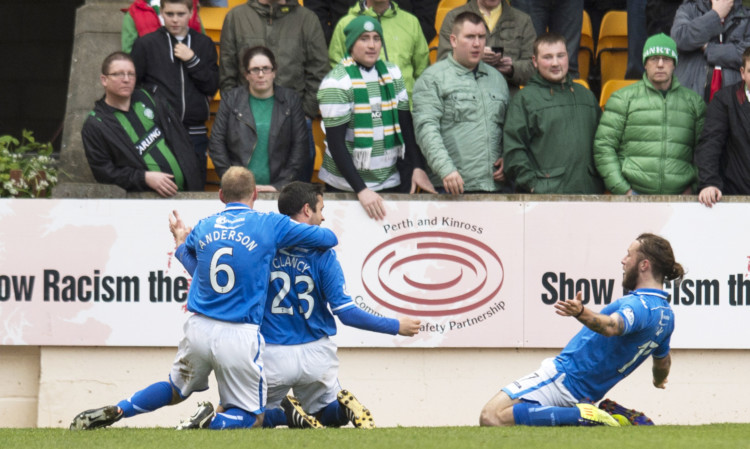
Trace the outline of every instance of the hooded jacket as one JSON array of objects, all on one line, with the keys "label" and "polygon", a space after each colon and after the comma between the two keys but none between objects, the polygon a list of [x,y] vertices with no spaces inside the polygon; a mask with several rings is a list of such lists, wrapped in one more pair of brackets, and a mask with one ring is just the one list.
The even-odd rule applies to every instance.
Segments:
[{"label": "hooded jacket", "polygon": [[212,40],[206,36],[189,29],[184,43],[194,51],[195,57],[185,63],[174,55],[174,46],[178,41],[169,33],[165,27],[161,28],[136,40],[131,54],[136,70],[137,82],[156,94],[165,98],[180,117],[184,126],[204,126],[209,117],[209,100],[216,94],[219,79],[216,48]]},{"label": "hooded jacket", "polygon": [[613,93],[606,105],[596,133],[594,145],[594,158],[597,169],[604,180],[606,188],[614,194],[625,194],[631,189],[638,194],[658,194],[673,195],[680,194],[694,183],[697,177],[697,170],[693,163],[693,151],[697,144],[704,123],[705,103],[695,92],[681,85],[674,75],[671,85],[665,96],[654,87],[644,74],[642,80]]},{"label": "hooded jacket", "polygon": [[327,60],[328,53],[324,36],[318,17],[311,11],[302,7],[294,0],[287,0],[286,5],[265,5],[256,0],[248,0],[248,2],[231,9],[226,16],[222,29],[221,43],[220,87],[223,94],[238,86],[247,85],[241,65],[241,58],[244,50],[261,44],[273,51],[278,67],[275,81],[278,85],[295,90],[302,98],[305,114],[312,119],[319,116],[317,93],[321,81],[330,69]]},{"label": "hooded jacket", "polygon": [[511,101],[504,128],[503,148],[504,170],[515,182],[519,191],[543,194],[597,194],[603,192],[603,183],[596,170],[593,159],[593,142],[601,110],[595,97],[587,88],[573,82],[569,74],[561,83],[552,83],[537,73],[531,79],[524,89],[517,93]]}]

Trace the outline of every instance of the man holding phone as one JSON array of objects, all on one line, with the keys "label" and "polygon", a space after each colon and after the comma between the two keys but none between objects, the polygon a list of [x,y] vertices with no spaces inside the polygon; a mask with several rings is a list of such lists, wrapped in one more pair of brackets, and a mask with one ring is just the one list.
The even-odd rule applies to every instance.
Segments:
[{"label": "man holding phone", "polygon": [[488,32],[482,56],[482,61],[498,70],[508,83],[511,95],[515,94],[521,85],[526,85],[534,73],[534,68],[531,61],[533,50],[532,44],[536,36],[531,18],[525,13],[518,9],[510,6],[509,0],[471,0],[464,5],[450,11],[446,16],[441,26],[438,53],[438,60],[444,59],[452,50],[450,39],[452,31],[452,23],[459,14],[470,11],[480,16],[487,26]]},{"label": "man holding phone", "polygon": [[467,193],[497,192],[504,189],[505,176],[503,170],[502,147],[502,131],[509,97],[506,82],[500,73],[482,61],[487,37],[487,29],[481,17],[473,12],[467,11],[456,16],[453,22],[450,40],[453,51],[447,58],[427,68],[414,87],[413,114],[416,138],[431,172],[431,181],[441,192],[455,195]]}]

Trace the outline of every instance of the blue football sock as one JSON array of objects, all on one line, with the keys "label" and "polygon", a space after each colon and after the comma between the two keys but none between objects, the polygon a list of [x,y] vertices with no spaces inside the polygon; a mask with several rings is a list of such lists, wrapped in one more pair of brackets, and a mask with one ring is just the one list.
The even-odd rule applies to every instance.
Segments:
[{"label": "blue football sock", "polygon": [[123,411],[123,417],[130,417],[139,414],[153,411],[161,407],[171,404],[173,395],[173,389],[169,382],[164,381],[155,383],[135,393],[128,399],[121,401],[117,404]]},{"label": "blue football sock", "polygon": [[230,408],[221,413],[217,413],[210,424],[209,429],[216,430],[230,429],[245,428],[249,428],[253,426],[257,420],[256,415],[237,408]]},{"label": "blue football sock", "polygon": [[513,414],[516,425],[541,426],[554,426],[577,425],[580,417],[580,410],[576,407],[560,407],[542,406],[532,403],[522,402],[513,406]]},{"label": "blue football sock", "polygon": [[273,428],[277,426],[285,426],[288,424],[286,416],[282,408],[276,408],[274,409],[266,410],[262,426],[264,428]]},{"label": "blue football sock", "polygon": [[330,403],[320,411],[315,414],[315,415],[323,426],[330,427],[338,427],[348,425],[349,420],[345,411],[339,404],[338,400],[335,400]]}]

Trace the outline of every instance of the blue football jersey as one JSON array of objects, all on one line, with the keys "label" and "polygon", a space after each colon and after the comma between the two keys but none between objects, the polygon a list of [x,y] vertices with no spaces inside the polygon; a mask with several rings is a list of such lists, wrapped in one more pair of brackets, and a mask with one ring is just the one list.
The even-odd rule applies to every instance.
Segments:
[{"label": "blue football jersey", "polygon": [[315,247],[326,249],[335,246],[338,242],[334,233],[328,229],[295,222],[285,215],[255,211],[242,203],[230,203],[223,211],[202,220],[196,225],[185,241],[185,251],[188,257],[194,259],[195,268],[188,296],[188,310],[217,320],[258,324],[262,322],[270,272],[271,261],[278,249],[290,246]]},{"label": "blue football jersey", "polygon": [[336,324],[333,315],[356,306],[346,291],[344,275],[334,250],[330,249],[325,251],[299,248],[287,248],[279,251],[271,262],[271,273],[266,305],[261,331],[267,343],[271,344],[292,345],[305,343],[336,334]]},{"label": "blue football jersey", "polygon": [[585,327],[572,339],[555,360],[558,370],[566,374],[564,385],[578,399],[596,401],[602,398],[614,385],[627,376],[650,356],[661,358],[667,356],[670,350],[670,339],[675,325],[673,312],[668,302],[668,292],[655,289],[638,289],[603,308],[600,313],[607,315],[619,312],[624,323],[624,330],[621,336],[606,337]]}]

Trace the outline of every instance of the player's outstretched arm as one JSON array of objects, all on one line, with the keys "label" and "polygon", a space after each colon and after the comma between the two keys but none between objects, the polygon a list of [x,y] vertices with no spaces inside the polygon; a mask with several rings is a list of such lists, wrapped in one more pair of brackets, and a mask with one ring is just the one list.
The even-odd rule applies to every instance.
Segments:
[{"label": "player's outstretched arm", "polygon": [[571,316],[577,319],[583,324],[593,331],[608,337],[621,335],[624,331],[624,324],[621,316],[617,313],[610,315],[606,315],[597,313],[585,308],[582,302],[582,293],[579,291],[574,299],[558,301],[554,306],[558,315],[565,316]]},{"label": "player's outstretched arm", "polygon": [[665,389],[668,380],[667,378],[670,371],[671,365],[671,355],[667,353],[667,357],[659,358],[652,357],[653,361],[652,374],[653,372],[653,383],[656,388]]},{"label": "player's outstretched arm", "polygon": [[408,336],[410,337],[416,335],[419,331],[421,321],[410,317],[403,316],[399,318],[399,329],[398,334],[404,336]]},{"label": "player's outstretched arm", "polygon": [[186,226],[176,209],[169,214],[169,228],[175,240],[175,246],[176,248],[183,244],[191,231],[191,228]]}]

